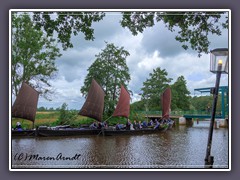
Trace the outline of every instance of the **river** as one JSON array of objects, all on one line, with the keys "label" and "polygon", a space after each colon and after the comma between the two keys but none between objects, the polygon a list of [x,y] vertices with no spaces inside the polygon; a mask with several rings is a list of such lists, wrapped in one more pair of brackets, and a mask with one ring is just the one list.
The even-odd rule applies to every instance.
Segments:
[{"label": "river", "polygon": [[[204,168],[204,160],[206,153],[207,142],[209,129],[209,122],[201,122],[198,124],[194,124],[193,127],[179,126],[165,132],[156,134],[129,136],[125,135],[121,136],[93,136],[71,137],[45,138],[16,138],[12,139],[12,155],[11,164],[13,169],[26,168],[54,168],[52,169],[61,168],[133,168],[172,168],[176,169],[187,168],[194,168],[192,169]],[[214,129],[213,133],[212,148],[211,155],[214,156],[214,164],[213,168],[221,168],[225,169],[229,168],[229,133],[227,128],[220,128],[218,129]]]}]

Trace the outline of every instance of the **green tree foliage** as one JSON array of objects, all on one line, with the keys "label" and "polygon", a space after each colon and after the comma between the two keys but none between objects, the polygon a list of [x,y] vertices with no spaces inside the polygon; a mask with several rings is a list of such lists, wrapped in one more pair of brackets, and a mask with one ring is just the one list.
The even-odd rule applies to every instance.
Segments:
[{"label": "green tree foliage", "polygon": [[171,84],[172,96],[172,104],[171,106],[172,110],[189,110],[190,108],[190,93],[187,88],[186,83],[186,81],[184,77],[182,76],[180,76],[172,86]]},{"label": "green tree foliage", "polygon": [[97,55],[96,54],[96,59],[92,65],[88,68],[88,73],[85,79],[84,84],[84,85],[81,89],[81,93],[85,96],[87,95],[92,79],[95,79],[104,90],[105,92],[105,100],[104,109],[105,115],[110,116],[113,112],[115,104],[116,105],[120,91],[120,86],[123,85],[127,88],[128,82],[129,84],[130,78],[129,69],[126,63],[126,58],[130,55],[128,51],[124,50],[123,46],[122,48],[117,47],[113,44],[110,44],[106,43],[106,48],[102,50],[102,52]]},{"label": "green tree foliage", "polygon": [[145,105],[143,100],[142,100],[135,102],[130,105],[131,112],[132,111],[145,111]]},{"label": "green tree foliage", "polygon": [[97,22],[101,20],[102,20],[105,15],[105,13],[101,12],[89,12],[85,11],[80,12],[78,11],[66,12],[68,11],[63,12],[59,11],[60,12],[34,12],[33,19],[36,25],[37,29],[41,29],[45,31],[48,37],[52,37],[54,33],[54,31],[57,35],[58,40],[62,45],[63,49],[65,50],[68,48],[73,48],[73,44],[69,41],[71,41],[71,37],[72,35],[76,36],[81,31],[84,35],[86,40],[94,40],[94,30],[92,27],[93,22]]},{"label": "green tree foliage", "polygon": [[171,82],[172,78],[167,78],[168,73],[167,73],[165,69],[161,70],[159,66],[158,68],[152,70],[154,71],[148,75],[151,77],[144,82],[143,83],[143,88],[141,89],[143,93],[142,94],[142,99],[144,102],[147,110],[151,109],[152,110],[160,110],[161,108],[160,97],[161,95],[168,86],[169,88],[169,83]]},{"label": "green tree foliage", "polygon": [[46,111],[48,109],[42,106],[38,108],[37,111]]},{"label": "green tree foliage", "polygon": [[178,30],[178,35],[174,38],[183,44],[182,46],[185,50],[189,48],[189,46],[194,50],[198,52],[198,56],[200,57],[202,53],[208,53],[210,43],[208,39],[209,34],[221,35],[221,30],[224,28],[228,28],[228,18],[227,16],[225,22],[220,22],[221,15],[226,12],[208,12],[198,11],[192,12],[188,12],[123,12],[123,17],[121,21],[121,25],[128,28],[132,33],[133,35],[137,35],[138,33],[142,33],[145,28],[154,26],[158,22],[162,21],[168,29],[168,30],[172,31]]},{"label": "green tree foliage", "polygon": [[28,14],[22,14],[18,15],[16,14],[12,14],[12,50],[11,55],[12,61],[11,68],[12,76],[12,80],[13,94],[17,95],[22,82],[26,82],[36,89],[47,99],[49,99],[49,96],[52,91],[51,86],[49,79],[53,78],[57,70],[55,63],[55,59],[61,56],[57,47],[54,38],[46,37],[41,30],[36,30],[33,23],[30,18]]},{"label": "green tree foliage", "polygon": [[[191,103],[194,108],[196,111],[200,111],[205,112],[210,114],[212,110],[213,96],[211,95],[207,95],[203,96],[196,97],[198,96],[196,96],[191,99]],[[216,114],[217,114],[221,113],[222,107],[222,98],[220,93],[219,92],[218,98],[216,110]],[[226,103],[226,98],[227,98],[225,94],[225,106],[224,108],[226,113],[228,111],[227,108],[228,107]]]},{"label": "green tree foliage", "polygon": [[[221,16],[227,12],[210,12],[198,11],[190,12],[192,11],[182,12],[166,12],[168,11],[160,12],[147,12],[122,12],[123,16],[120,22],[123,28],[127,27],[131,31],[133,35],[137,35],[138,33],[142,33],[145,28],[154,26],[157,22],[163,22],[167,28],[171,31],[178,30],[178,35],[176,36],[176,40],[182,43],[182,47],[187,50],[190,46],[193,50],[197,51],[199,56],[203,53],[207,53],[209,48],[210,43],[208,39],[209,34],[221,35],[221,30],[228,27],[228,16],[226,16],[225,22],[220,22]],[[34,12],[33,19],[36,24],[38,29],[42,29],[46,32],[48,36],[52,36],[55,32],[58,38],[58,42],[62,43],[63,50],[65,49],[73,47],[72,43],[70,42],[72,35],[77,35],[80,31],[84,34],[86,40],[94,40],[94,30],[92,27],[93,22],[98,22],[102,20],[105,15],[105,12],[76,12],[78,11],[70,12]]]},{"label": "green tree foliage", "polygon": [[213,97],[211,94],[210,96],[208,95],[204,96],[195,96],[190,99],[190,101],[192,105],[196,111],[206,111],[207,113],[207,107],[209,107],[207,106],[212,107]]},{"label": "green tree foliage", "polygon": [[65,103],[63,103],[60,109],[60,113],[59,117],[58,122],[60,125],[68,125],[72,124],[72,122],[76,119],[78,115],[77,115],[76,111],[70,110],[69,111],[67,107],[69,106]]}]

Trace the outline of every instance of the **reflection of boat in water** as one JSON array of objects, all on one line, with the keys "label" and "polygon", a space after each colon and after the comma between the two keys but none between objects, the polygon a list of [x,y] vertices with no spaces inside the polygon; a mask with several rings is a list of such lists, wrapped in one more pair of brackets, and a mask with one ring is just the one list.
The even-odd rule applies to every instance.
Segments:
[{"label": "reflection of boat in water", "polygon": [[[34,128],[34,124],[36,113],[38,100],[39,94],[37,91],[27,84],[28,83],[23,82],[15,101],[12,107],[12,117],[15,118],[20,118],[32,121]],[[26,136],[30,137],[31,136],[35,136],[35,130],[24,130],[21,128],[16,128],[12,130],[12,136]]]},{"label": "reflection of boat in water", "polygon": [[135,135],[150,134],[163,132],[167,130],[168,128],[168,126],[165,127],[159,128],[160,129],[147,128],[132,130],[105,130],[104,133],[106,136],[123,135]]}]

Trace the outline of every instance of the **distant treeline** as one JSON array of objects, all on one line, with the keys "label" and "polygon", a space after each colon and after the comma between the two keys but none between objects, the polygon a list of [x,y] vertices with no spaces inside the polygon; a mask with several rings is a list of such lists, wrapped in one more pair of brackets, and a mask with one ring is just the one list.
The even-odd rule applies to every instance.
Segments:
[{"label": "distant treeline", "polygon": [[[61,107],[56,107],[58,108],[51,107],[49,108],[41,106],[42,107],[38,107],[37,110],[38,111],[42,112],[43,111],[60,111],[61,109]],[[80,111],[75,109],[70,109],[68,110],[75,111]]]},{"label": "distant treeline", "polygon": [[[198,96],[192,97],[190,99],[190,108],[187,110],[192,110],[201,111],[208,110],[206,109],[211,108],[213,99],[212,95],[208,96],[202,96],[196,97]],[[131,110],[138,111],[146,111],[144,104],[144,101],[138,101],[131,104]],[[42,106],[37,108],[37,111],[60,111],[61,109],[61,107],[54,108],[52,107],[48,108]],[[160,106],[156,107],[155,107],[149,105],[149,111],[161,111],[161,110]],[[217,110],[221,110],[221,100],[222,100],[219,96],[217,106]],[[172,111],[177,110],[182,110],[184,109],[180,109],[172,107],[171,108]],[[225,107],[227,110],[228,106],[227,101],[225,100]],[[80,110],[73,109],[69,109],[69,110],[78,112]]]}]

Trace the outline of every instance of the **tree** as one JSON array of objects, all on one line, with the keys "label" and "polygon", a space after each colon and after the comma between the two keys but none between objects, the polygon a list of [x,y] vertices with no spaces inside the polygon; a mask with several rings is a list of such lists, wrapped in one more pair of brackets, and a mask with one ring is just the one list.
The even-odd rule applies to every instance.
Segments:
[{"label": "tree", "polygon": [[[228,15],[224,23],[220,23],[221,15],[227,13],[218,11],[211,12],[197,11],[193,12],[189,11],[185,12],[172,12],[174,11],[168,12],[164,11],[164,12],[149,12],[122,12],[123,16],[120,22],[123,28],[127,27],[131,31],[133,35],[137,35],[138,33],[142,33],[145,28],[154,26],[155,22],[159,22],[162,21],[170,31],[174,31],[178,29],[178,35],[176,36],[176,40],[183,43],[182,47],[187,50],[190,46],[193,50],[197,51],[199,56],[203,53],[207,53],[209,48],[210,43],[208,39],[208,34],[212,34],[221,35],[221,30],[228,27]],[[94,40],[94,30],[91,23],[101,21],[106,14],[103,12],[79,12],[75,11],[73,12],[34,12],[33,19],[39,29],[44,29],[48,36],[52,36],[55,31],[58,37],[58,42],[61,42],[64,49],[74,47],[70,41],[72,35],[76,35],[80,32],[84,33],[86,40]]]},{"label": "tree", "polygon": [[207,112],[207,107],[209,107],[207,106],[212,107],[213,96],[209,95],[205,95],[207,96],[201,96],[197,97],[197,96],[191,98],[190,101],[192,105],[196,111],[202,111]]},{"label": "tree", "polygon": [[128,28],[132,33],[133,35],[137,35],[138,33],[142,33],[145,28],[154,26],[156,22],[162,21],[170,31],[174,31],[178,29],[178,35],[174,38],[183,44],[182,46],[185,50],[189,48],[189,46],[194,50],[198,52],[198,56],[200,57],[202,53],[208,53],[210,43],[207,36],[211,33],[212,34],[221,35],[221,28],[228,28],[228,18],[227,16],[225,22],[221,23],[220,20],[222,14],[227,12],[203,12],[205,11],[197,12],[199,11],[193,12],[174,12],[123,12],[123,17],[121,21],[121,25]]},{"label": "tree", "polygon": [[142,100],[135,102],[130,105],[131,112],[132,111],[145,111],[144,102],[145,101]]},{"label": "tree", "polygon": [[186,80],[185,80],[184,76],[180,76],[172,86],[171,84],[172,94],[172,107],[171,105],[172,110],[180,109],[183,110],[189,110],[190,108],[190,93],[187,88],[186,84]]},{"label": "tree", "polygon": [[150,73],[149,76],[151,77],[144,82],[143,83],[143,88],[141,89],[143,93],[142,94],[142,100],[145,102],[146,108],[150,108],[152,110],[160,110],[161,108],[160,97],[161,95],[168,86],[169,88],[169,83],[171,82],[172,78],[167,78],[168,73],[167,73],[165,69],[161,70],[161,68],[159,67],[155,69],[153,69],[153,73]]},{"label": "tree", "polygon": [[57,34],[58,42],[62,43],[62,46],[65,51],[68,48],[72,48],[73,44],[70,42],[72,34],[73,35],[77,36],[79,32],[81,32],[85,35],[85,39],[88,40],[94,40],[94,30],[92,27],[92,23],[95,22],[102,20],[105,15],[105,13],[101,12],[92,12],[80,11],[82,12],[77,11],[67,12],[68,11],[62,12],[58,11],[60,12],[34,12],[33,19],[35,23],[38,30],[42,30],[41,29],[45,31],[48,37],[52,37],[55,31]]},{"label": "tree", "polygon": [[114,107],[115,106],[117,101],[117,97],[119,96],[120,86],[123,85],[127,88],[128,82],[129,84],[130,78],[129,69],[126,63],[126,58],[130,55],[128,51],[124,50],[123,46],[122,48],[117,47],[113,44],[110,44],[106,43],[106,48],[102,50],[102,52],[97,55],[96,54],[96,59],[92,65],[88,68],[88,73],[86,77],[84,82],[84,86],[81,89],[81,93],[85,96],[87,95],[92,79],[95,79],[104,90],[105,92],[105,98],[104,111],[107,116],[113,113]]},{"label": "tree", "polygon": [[74,111],[68,110],[68,105],[65,103],[63,103],[60,109],[60,113],[59,117],[58,122],[60,125],[64,125],[68,124],[69,125],[73,123],[73,122],[77,117],[78,116],[76,112]]},{"label": "tree", "polygon": [[51,84],[49,83],[49,79],[53,78],[57,70],[55,63],[55,59],[61,55],[57,47],[54,38],[46,37],[41,30],[36,30],[28,14],[23,14],[19,15],[15,14],[12,14],[12,50],[11,54],[12,62],[11,66],[12,78],[13,93],[17,96],[20,86],[24,81],[36,89],[47,99],[49,99],[49,95],[52,91],[51,88]]},{"label": "tree", "polygon": [[54,108],[52,107],[47,110],[49,111],[54,111]]},{"label": "tree", "polygon": [[[211,95],[200,96],[198,97],[196,96],[192,98],[191,99],[190,101],[192,105],[196,111],[202,111],[207,113],[210,114],[212,110],[213,96],[213,95],[209,94]],[[222,108],[222,101],[221,94],[218,95],[218,100],[216,108],[216,113],[219,114],[217,113],[221,112]],[[226,105],[224,108],[226,109]],[[209,106],[209,110],[208,108]]]},{"label": "tree", "polygon": [[46,108],[42,106],[38,108],[37,111],[46,111]]}]

